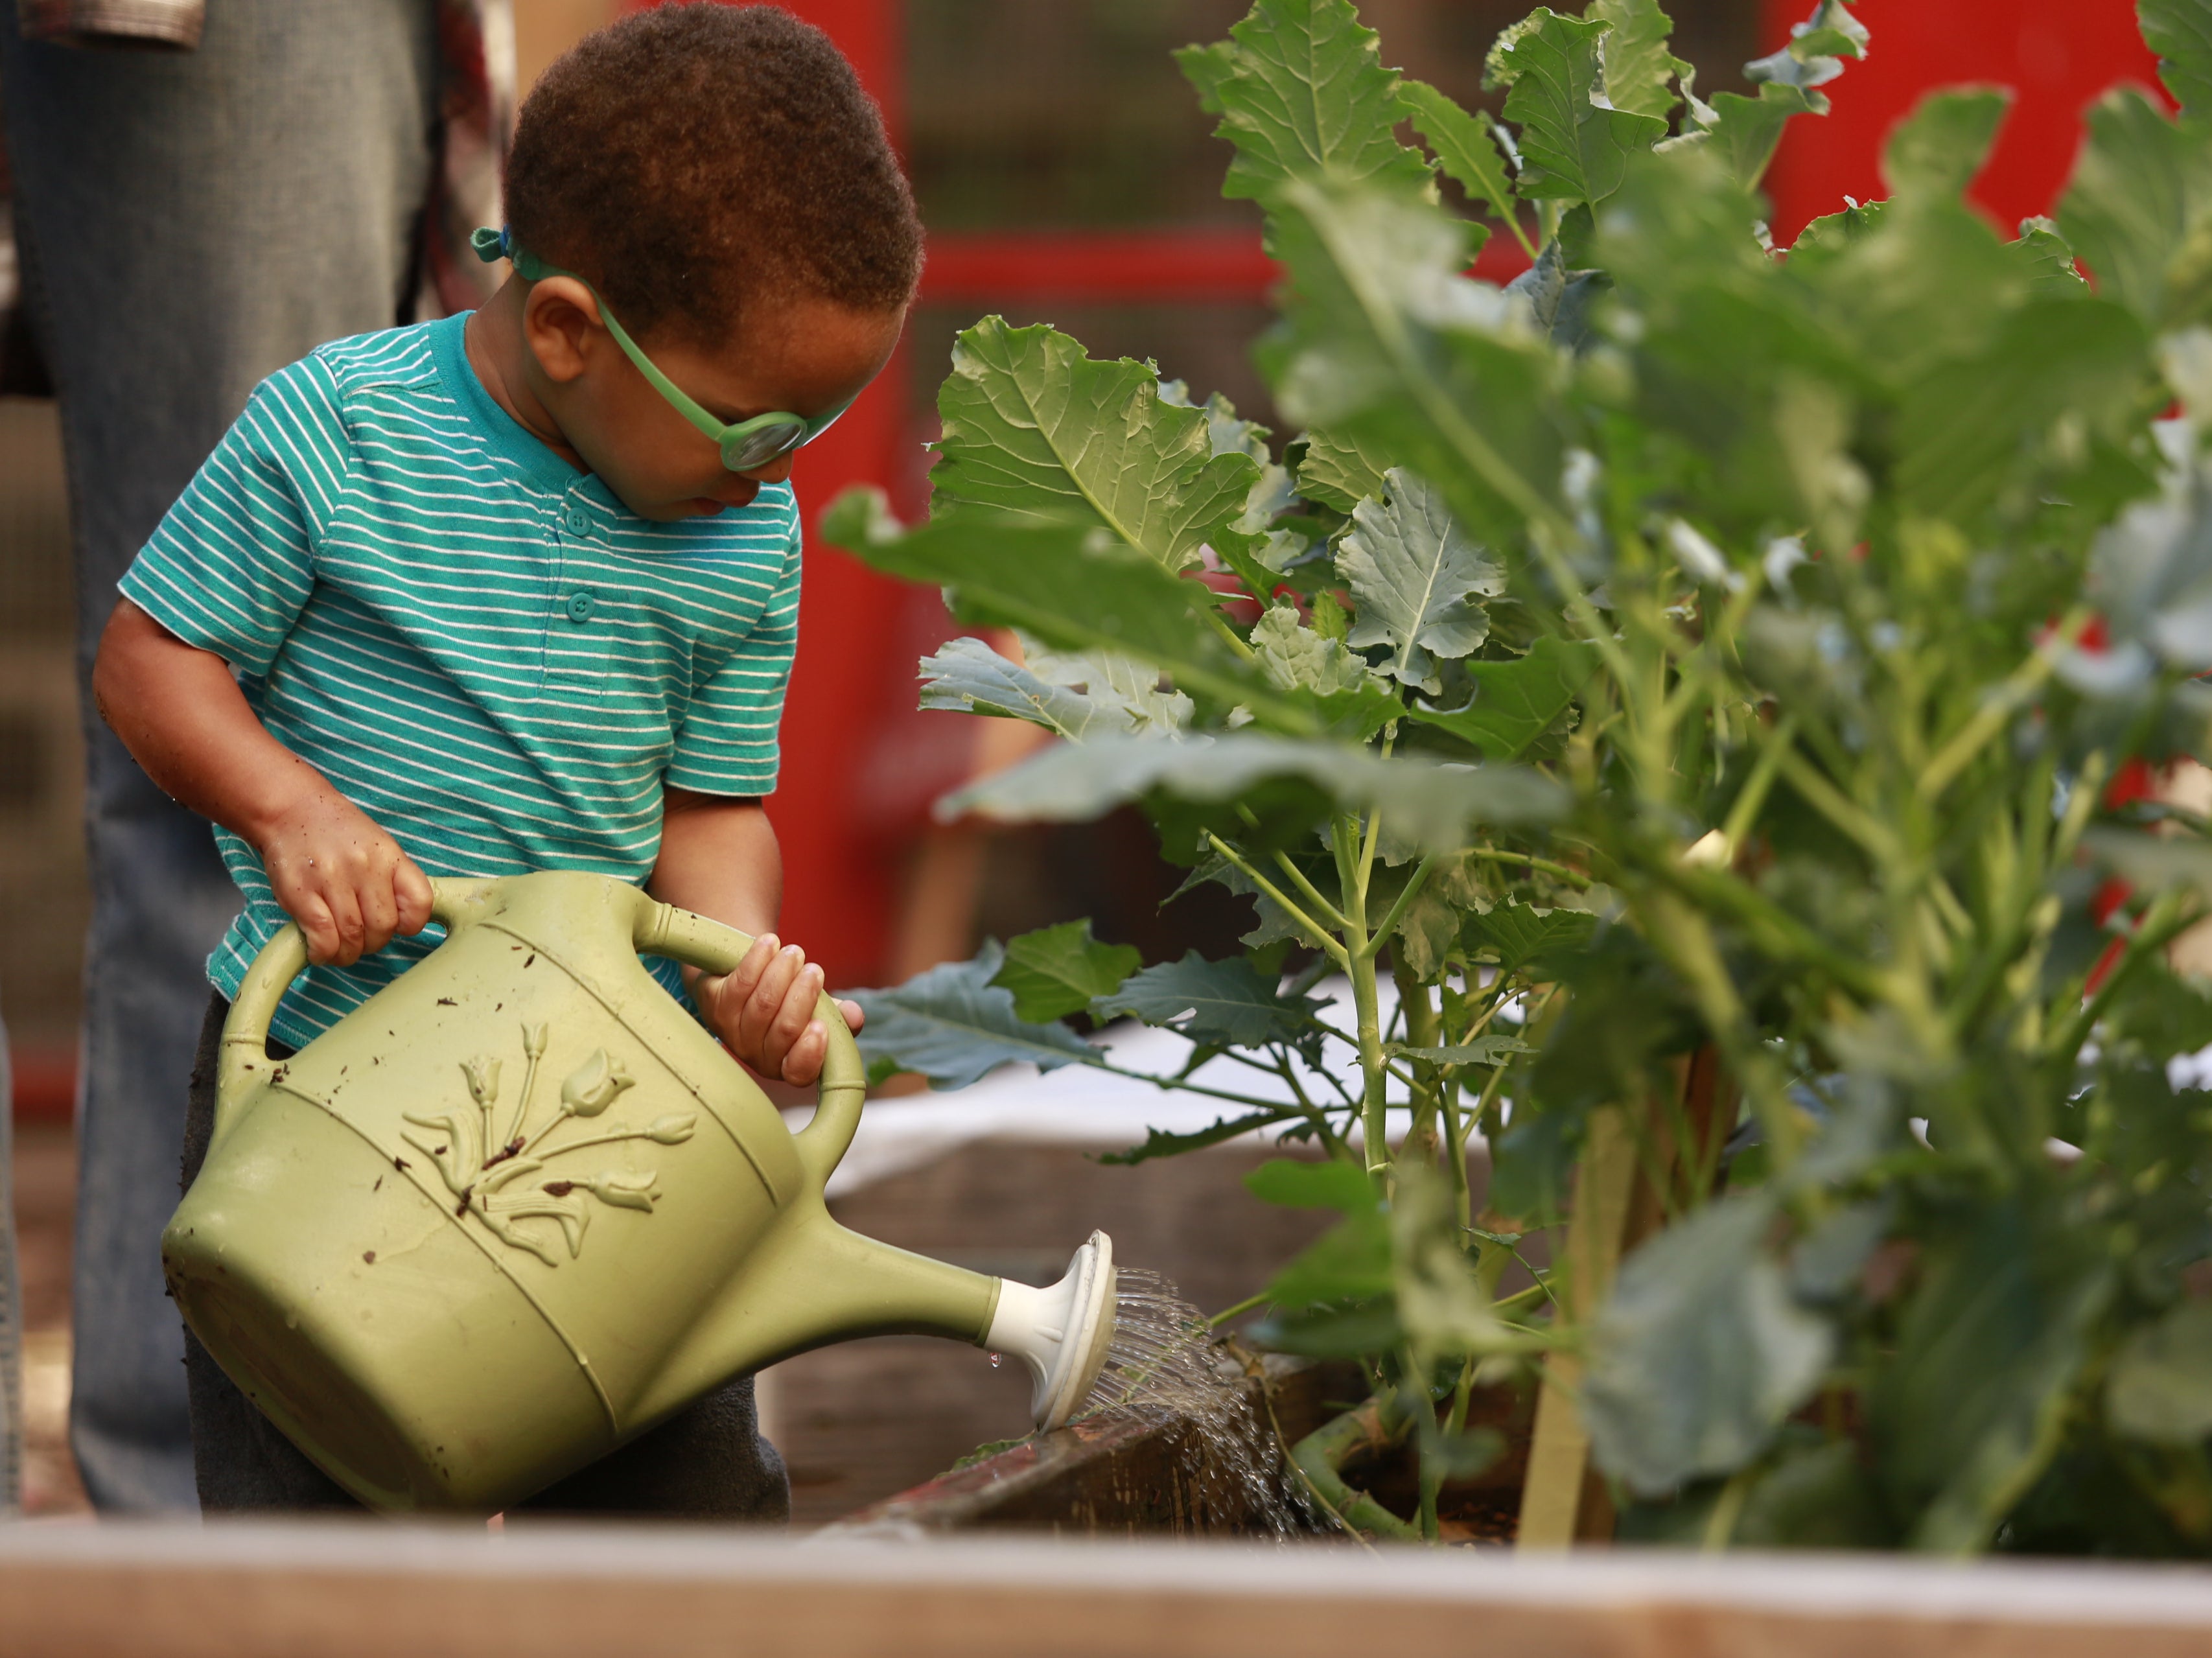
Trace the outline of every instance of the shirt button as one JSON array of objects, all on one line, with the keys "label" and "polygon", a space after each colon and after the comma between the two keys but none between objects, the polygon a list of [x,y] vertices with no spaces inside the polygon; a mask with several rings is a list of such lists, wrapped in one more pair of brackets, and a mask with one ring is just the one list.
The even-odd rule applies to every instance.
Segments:
[{"label": "shirt button", "polygon": [[593,613],[596,603],[594,594],[580,591],[572,594],[567,601],[566,610],[571,622],[580,624],[588,621]]},{"label": "shirt button", "polygon": [[567,528],[572,534],[581,535],[586,532],[590,527],[590,518],[581,507],[572,506],[566,512],[564,521]]}]

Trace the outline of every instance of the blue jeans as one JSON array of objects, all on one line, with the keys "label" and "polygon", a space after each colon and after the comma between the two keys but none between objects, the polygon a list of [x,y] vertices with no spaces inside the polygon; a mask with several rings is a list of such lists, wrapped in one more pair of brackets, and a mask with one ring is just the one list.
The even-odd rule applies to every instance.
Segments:
[{"label": "blue jeans", "polygon": [[21,1361],[21,1309],[12,1202],[12,1084],[4,1025],[0,1023],[0,1517],[13,1513],[19,1505],[21,1486],[23,1377]]},{"label": "blue jeans", "polygon": [[[21,39],[12,3],[0,5],[0,82],[33,326],[58,388],[70,491],[82,685],[115,599],[115,581],[264,376],[327,340],[392,325],[399,316],[428,180],[437,84],[432,0],[219,0],[196,52],[58,46]],[[160,793],[100,720],[86,692],[87,830],[93,895],[77,1128],[80,1170],[74,1266],[72,1446],[93,1502],[106,1510],[192,1509],[196,1503],[180,1327],[160,1274],[158,1236],[175,1204],[187,1084],[209,990],[204,963],[238,907],[206,825]]]}]

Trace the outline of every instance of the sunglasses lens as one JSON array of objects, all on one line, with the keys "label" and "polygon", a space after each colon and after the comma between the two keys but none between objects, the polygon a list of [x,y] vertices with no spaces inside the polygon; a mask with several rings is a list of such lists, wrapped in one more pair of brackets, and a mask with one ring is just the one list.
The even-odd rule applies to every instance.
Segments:
[{"label": "sunglasses lens", "polygon": [[806,437],[805,423],[795,421],[753,431],[740,438],[725,441],[721,451],[723,464],[727,471],[744,472],[766,465],[798,446]]}]

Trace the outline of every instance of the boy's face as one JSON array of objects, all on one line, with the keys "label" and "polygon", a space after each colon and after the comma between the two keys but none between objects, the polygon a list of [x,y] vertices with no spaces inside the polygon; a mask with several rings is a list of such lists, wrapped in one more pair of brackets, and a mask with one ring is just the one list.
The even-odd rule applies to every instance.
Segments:
[{"label": "boy's face", "polygon": [[[533,285],[523,310],[534,391],[584,465],[597,474],[629,509],[648,520],[673,521],[749,504],[763,486],[789,477],[793,454],[741,474],[726,470],[715,444],[687,421],[643,376],[600,324],[589,291],[571,278],[550,277]],[[776,410],[812,419],[848,402],[881,370],[896,344],[906,312],[862,312],[797,293],[756,307],[727,345],[714,350],[670,337],[640,337],[639,344],[667,378],[717,418],[730,423]]]}]

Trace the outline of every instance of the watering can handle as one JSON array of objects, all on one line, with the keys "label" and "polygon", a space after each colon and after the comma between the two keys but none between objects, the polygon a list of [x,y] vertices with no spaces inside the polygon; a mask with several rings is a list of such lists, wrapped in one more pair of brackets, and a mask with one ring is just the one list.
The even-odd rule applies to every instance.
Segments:
[{"label": "watering can handle", "polygon": [[[266,1046],[271,1023],[286,991],[308,964],[307,945],[297,923],[286,923],[259,951],[244,975],[225,1023],[220,1043],[216,1109],[211,1139],[222,1139],[259,1074],[270,1067]],[[460,907],[479,896],[493,883],[487,879],[433,879],[432,919],[450,927]]]},{"label": "watering can handle", "polygon": [[[794,1136],[794,1148],[816,1187],[824,1184],[850,1145],[859,1126],[866,1087],[866,1063],[835,999],[825,993],[818,1000],[815,1014],[825,1028],[827,1041],[816,1112],[807,1127]],[[641,894],[634,944],[641,952],[666,957],[711,974],[726,974],[734,969],[753,943],[752,938],[733,928],[685,910],[653,901]]]},{"label": "watering can handle", "polygon": [[[259,952],[241,982],[222,1035],[213,1139],[222,1138],[261,1072],[268,1068],[267,1040],[271,1022],[286,990],[307,964],[307,945],[297,925],[287,923]],[[829,1035],[815,1117],[794,1139],[797,1153],[817,1187],[827,1181],[857,1131],[866,1090],[866,1065],[834,999],[824,994],[816,1010]],[[653,900],[639,891],[633,943],[641,952],[664,956],[709,973],[732,971],[754,941],[738,930]],[[494,884],[489,880],[433,879],[432,916],[450,927],[460,910]]]}]

